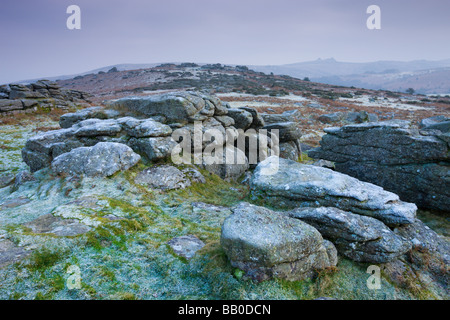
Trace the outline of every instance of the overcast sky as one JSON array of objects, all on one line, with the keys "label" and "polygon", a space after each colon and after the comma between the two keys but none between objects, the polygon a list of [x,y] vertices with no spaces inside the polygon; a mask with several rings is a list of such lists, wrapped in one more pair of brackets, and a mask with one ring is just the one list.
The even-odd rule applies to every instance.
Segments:
[{"label": "overcast sky", "polygon": [[[411,60],[420,59],[437,60],[450,58],[450,1],[445,0],[209,0],[50,0],[2,0],[0,12],[0,83],[83,72],[105,66],[122,63],[193,62],[258,65],[292,63],[332,57],[340,61],[363,62],[381,60]],[[71,3],[81,7],[81,30],[68,30],[66,26],[67,15],[66,10]],[[367,15],[366,10],[371,3],[381,7],[381,30],[368,30],[366,26]]]}]

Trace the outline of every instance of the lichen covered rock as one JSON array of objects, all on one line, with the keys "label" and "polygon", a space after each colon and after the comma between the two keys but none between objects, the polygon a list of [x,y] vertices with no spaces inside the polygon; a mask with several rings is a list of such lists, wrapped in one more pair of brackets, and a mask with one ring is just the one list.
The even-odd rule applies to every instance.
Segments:
[{"label": "lichen covered rock", "polygon": [[52,163],[52,169],[59,174],[77,175],[82,174],[89,176],[110,176],[119,171],[127,170],[138,162],[142,158],[129,147],[125,145],[117,143],[111,143],[105,142],[103,143],[99,143],[92,147],[82,147],[74,149],[55,158]]},{"label": "lichen covered rock", "polygon": [[292,207],[309,206],[307,207],[333,206],[351,212],[376,218],[388,225],[406,224],[414,222],[417,208],[414,204],[401,201],[396,194],[384,190],[380,187],[334,171],[330,169],[302,164],[273,156],[259,163],[253,174],[251,182],[251,188],[254,195],[263,197],[268,201],[281,206]]},{"label": "lichen covered rock", "polygon": [[[233,214],[226,219],[222,227],[221,244],[233,266],[246,272],[249,277],[259,280],[263,280],[274,277],[292,280],[298,280],[310,276],[315,269],[323,269],[336,264],[335,254],[330,258],[327,252],[327,248],[330,244],[325,245],[322,237],[318,231],[313,227],[296,219],[290,218],[265,208],[245,203],[241,203],[233,209]],[[332,254],[332,249],[328,249]]]}]

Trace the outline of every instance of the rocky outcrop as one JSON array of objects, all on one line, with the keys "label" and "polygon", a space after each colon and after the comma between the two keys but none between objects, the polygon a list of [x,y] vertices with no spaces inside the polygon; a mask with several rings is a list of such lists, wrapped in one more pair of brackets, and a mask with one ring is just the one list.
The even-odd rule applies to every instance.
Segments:
[{"label": "rocky outcrop", "polygon": [[376,218],[388,225],[410,224],[414,221],[417,208],[414,204],[401,201],[397,195],[371,183],[363,182],[355,178],[334,171],[330,169],[310,165],[306,165],[273,156],[259,163],[255,170],[250,183],[253,196],[260,197],[280,207],[310,207],[331,206],[358,214]]},{"label": "rocky outcrop", "polygon": [[31,171],[36,171],[49,166],[53,159],[76,148],[93,146],[100,142],[114,142],[126,144],[147,157],[151,160],[167,157],[175,143],[171,137],[166,137],[172,133],[171,127],[149,119],[137,119],[129,117],[114,119],[88,119],[77,122],[72,127],[42,133],[31,138],[27,141],[24,149],[22,149],[22,158],[30,167]]},{"label": "rocky outcrop", "polygon": [[313,226],[321,233],[323,237],[333,242],[340,253],[355,261],[374,263],[385,263],[391,261],[409,251],[412,247],[409,241],[396,234],[383,223],[375,218],[356,214],[331,207],[321,207],[317,208],[298,208],[288,212],[289,217],[297,218]]},{"label": "rocky outcrop", "polygon": [[[224,148],[222,163],[209,163],[206,158],[194,163],[225,179],[236,180],[251,166],[266,158],[267,152],[260,152],[259,133],[263,128],[270,132],[276,128],[281,134],[281,156],[298,159],[300,149],[298,139],[301,135],[297,126],[291,122],[272,124],[265,127],[263,119],[256,110],[248,107],[233,109],[215,97],[197,92],[176,92],[155,96],[122,98],[108,103],[111,108],[93,107],[60,116],[60,124],[63,129],[43,133],[29,139],[22,151],[22,157],[33,172],[49,166],[53,159],[76,148],[93,146],[100,142],[111,142],[125,144],[150,161],[163,160],[171,156],[174,148],[186,138],[191,141],[191,152],[213,151],[215,147]],[[210,129],[221,135],[222,139],[207,136]],[[257,158],[250,155],[250,146],[256,146]],[[202,139],[201,151],[195,141],[199,133]],[[230,162],[227,155],[234,156]],[[244,140],[244,144],[238,143],[239,139]],[[271,142],[271,134],[266,141]]]},{"label": "rocky outcrop", "polygon": [[[242,176],[249,168],[249,163],[248,159],[246,155],[243,151],[238,148],[225,147],[223,153],[223,159],[221,164],[210,164],[203,161],[203,167],[210,172],[216,174],[222,178],[226,180],[232,180]],[[232,154],[236,161],[231,163],[227,163],[227,154]]]},{"label": "rocky outcrop", "polygon": [[55,82],[47,80],[41,80],[30,84],[12,84],[0,86],[0,112],[20,111],[39,107],[42,108],[51,108],[55,107],[62,108],[73,107],[89,103],[89,94],[80,91],[74,90],[61,89],[59,85]]},{"label": "rocky outcrop", "polygon": [[265,208],[256,206],[246,203],[241,203],[233,209],[233,214],[223,222],[221,237],[221,244],[233,267],[243,270],[248,277],[260,281],[275,277],[290,280],[299,280],[311,276],[317,270],[336,265],[336,253],[333,245],[325,242],[319,232],[313,227],[299,220],[291,218]]},{"label": "rocky outcrop", "polygon": [[123,144],[111,142],[101,142],[91,147],[84,147],[76,148],[55,158],[51,164],[52,170],[58,174],[78,175],[82,174],[88,176],[110,176],[119,171],[127,170],[136,164],[142,158],[129,147]]},{"label": "rocky outcrop", "polygon": [[8,173],[10,174],[1,174],[0,177],[0,189],[10,185],[14,182],[15,177],[14,174]]},{"label": "rocky outcrop", "polygon": [[450,207],[450,172],[449,133],[444,125],[445,121],[438,123],[440,130],[435,125],[425,121],[427,125],[423,130],[416,129],[408,121],[394,120],[385,122],[350,125],[339,128],[328,128],[323,130],[328,134],[323,136],[320,147],[309,151],[308,155],[313,158],[334,161],[336,170],[364,181],[371,182],[398,194],[402,200],[413,202],[422,207],[447,211]]},{"label": "rocky outcrop", "polygon": [[336,247],[339,253],[355,261],[373,263],[390,263],[410,252],[414,244],[410,237],[402,234],[418,221],[415,217],[417,207],[413,204],[400,201],[398,196],[370,183],[363,182],[349,176],[325,168],[297,163],[289,160],[274,157],[270,157],[258,165],[251,179],[250,186],[253,197],[260,198],[278,208],[294,208],[281,214],[288,217],[298,219],[316,228],[324,238],[332,242]]}]

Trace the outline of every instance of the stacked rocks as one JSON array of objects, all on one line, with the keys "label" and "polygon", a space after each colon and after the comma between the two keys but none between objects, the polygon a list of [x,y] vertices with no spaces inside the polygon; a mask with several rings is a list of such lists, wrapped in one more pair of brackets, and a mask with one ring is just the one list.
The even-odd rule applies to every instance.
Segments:
[{"label": "stacked rocks", "polygon": [[278,129],[280,134],[280,142],[279,146],[280,152],[280,157],[296,161],[301,157],[302,149],[300,141],[302,134],[297,124],[301,117],[299,110],[290,110],[279,114],[274,114],[262,113],[261,115],[266,124],[264,128],[270,131],[273,129]]},{"label": "stacked rocks", "polygon": [[[78,159],[80,167],[89,160],[92,163],[90,155],[94,156],[97,144],[104,143],[113,149],[120,148],[128,153],[132,145],[136,150],[137,148],[133,143],[134,139],[147,139],[148,143],[147,148],[144,153],[152,159],[156,159],[161,158],[167,155],[168,143],[176,144],[168,135],[172,134],[172,129],[168,126],[155,121],[151,119],[139,119],[128,117],[114,119],[88,119],[75,123],[71,127],[42,133],[31,138],[26,143],[25,148],[22,149],[22,157],[33,172],[49,166],[61,156],[65,159],[70,154],[71,163]],[[81,118],[77,113],[64,117],[62,123],[68,124],[70,117],[77,118]],[[61,168],[61,165],[54,165],[54,168]],[[107,157],[107,151],[103,156]],[[64,165],[67,169],[70,166]],[[85,147],[93,147],[90,149]]]},{"label": "stacked rocks", "polygon": [[7,112],[25,110],[39,107],[44,108],[49,108],[56,107],[63,108],[72,107],[85,104],[89,102],[89,95],[81,91],[61,89],[59,85],[55,82],[47,80],[41,80],[30,84],[12,84],[0,86],[0,112]]},{"label": "stacked rocks", "polygon": [[[250,167],[245,151],[234,147],[234,141],[238,135],[228,135],[226,129],[234,130],[247,127],[244,123],[239,122],[239,117],[231,117],[236,114],[217,97],[196,92],[175,92],[161,95],[142,97],[130,97],[117,100],[111,103],[111,107],[123,114],[146,118],[151,117],[166,124],[170,129],[175,130],[176,142],[171,137],[161,138],[152,138],[135,136],[129,140],[129,145],[138,152],[144,154],[151,160],[168,157],[177,143],[184,139],[189,139],[192,147],[192,151],[203,152],[208,145],[224,149],[222,164],[211,164],[202,159],[201,163],[194,163],[201,165],[207,170],[216,174],[225,179],[237,179]],[[222,139],[204,139],[207,130],[213,130],[220,135]],[[202,138],[200,145],[201,150],[197,149],[195,139],[199,138],[199,133]],[[237,161],[226,160],[226,155],[232,153]],[[253,124],[253,117],[249,112],[246,119]],[[231,145],[233,149],[231,153],[227,152]],[[258,113],[253,109],[255,116]]]},{"label": "stacked rocks", "polygon": [[[270,147],[279,142],[280,157],[297,160],[301,152],[299,140],[301,133],[295,122],[281,122],[266,124],[261,115],[254,109],[247,107],[234,109],[214,96],[195,92],[176,92],[160,95],[122,98],[108,103],[110,109],[94,107],[63,115],[60,119],[61,130],[43,133],[28,140],[22,152],[23,159],[33,171],[49,166],[55,158],[76,148],[94,146],[100,142],[125,144],[130,147],[137,153],[151,161],[165,159],[172,155],[173,149],[183,141],[185,147],[203,154],[206,149],[223,148],[223,163],[208,163],[205,158],[193,163],[201,166],[225,179],[238,179],[251,165],[255,166],[273,152]],[[262,149],[261,134],[267,138],[266,148]],[[210,130],[214,131],[219,136],[209,137]],[[231,161],[227,160],[227,156],[233,155]],[[278,136],[271,135],[277,131]],[[197,141],[199,137],[202,141]]]}]

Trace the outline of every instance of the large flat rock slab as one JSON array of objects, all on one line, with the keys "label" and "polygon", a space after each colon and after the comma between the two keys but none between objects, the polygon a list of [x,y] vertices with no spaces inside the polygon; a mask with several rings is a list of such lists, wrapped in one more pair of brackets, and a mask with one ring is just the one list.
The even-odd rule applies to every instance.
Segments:
[{"label": "large flat rock slab", "polygon": [[294,207],[306,206],[311,207],[318,207],[322,206],[335,207],[351,212],[376,218],[388,225],[408,224],[414,221],[417,208],[415,204],[402,202],[397,195],[371,183],[363,182],[357,179],[330,169],[309,165],[301,164],[293,161],[272,156],[257,165],[251,180],[252,195],[261,197],[277,206]]}]

